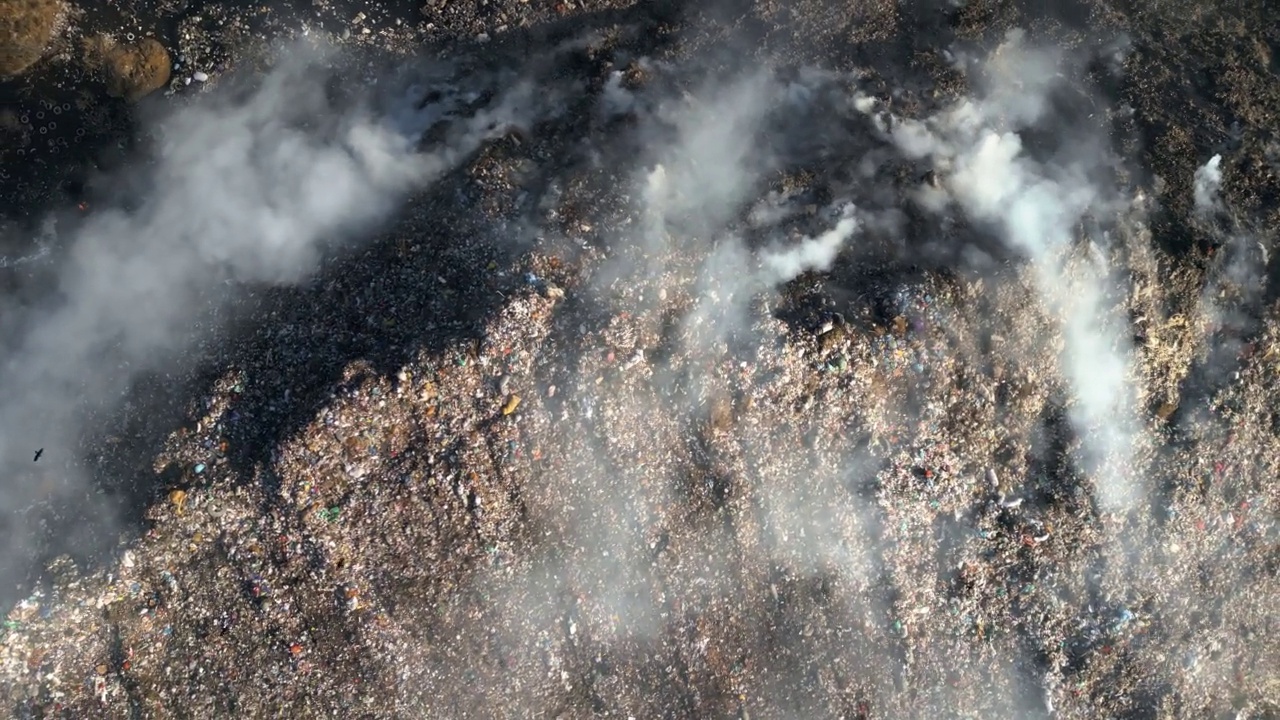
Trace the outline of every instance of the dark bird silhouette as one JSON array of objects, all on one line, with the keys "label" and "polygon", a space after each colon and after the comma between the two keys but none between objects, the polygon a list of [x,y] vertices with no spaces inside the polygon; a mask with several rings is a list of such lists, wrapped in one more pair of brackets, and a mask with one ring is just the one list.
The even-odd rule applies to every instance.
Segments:
[{"label": "dark bird silhouette", "polygon": [[40,448],[40,449],[36,451],[34,456],[33,461],[38,461],[41,457],[44,451],[44,448]]}]

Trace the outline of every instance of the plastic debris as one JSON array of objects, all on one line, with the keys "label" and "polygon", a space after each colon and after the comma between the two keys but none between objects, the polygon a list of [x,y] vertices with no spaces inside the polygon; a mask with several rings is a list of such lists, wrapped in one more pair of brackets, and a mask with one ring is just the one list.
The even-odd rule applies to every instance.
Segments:
[{"label": "plastic debris", "polygon": [[504,416],[513,414],[521,403],[521,396],[512,394],[502,408],[502,413]]},{"label": "plastic debris", "polygon": [[186,491],[179,489],[175,489],[169,493],[169,500],[174,507],[179,515],[183,514],[185,510],[185,506],[188,498]]}]

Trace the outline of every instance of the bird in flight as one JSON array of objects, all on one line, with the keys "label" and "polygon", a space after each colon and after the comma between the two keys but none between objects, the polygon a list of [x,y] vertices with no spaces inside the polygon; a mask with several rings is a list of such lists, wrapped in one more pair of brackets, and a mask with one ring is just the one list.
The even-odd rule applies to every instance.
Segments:
[{"label": "bird in flight", "polygon": [[36,451],[32,462],[38,461],[41,457],[44,451],[44,448],[40,448],[40,449]]}]

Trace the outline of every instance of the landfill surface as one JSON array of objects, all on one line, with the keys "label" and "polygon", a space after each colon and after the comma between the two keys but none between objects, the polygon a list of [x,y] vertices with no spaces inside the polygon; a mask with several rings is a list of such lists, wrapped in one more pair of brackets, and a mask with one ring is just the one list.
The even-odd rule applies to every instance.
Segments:
[{"label": "landfill surface", "polygon": [[[59,5],[43,56],[0,84],[0,235],[5,373],[43,383],[29,334],[56,327],[95,282],[144,285],[130,303],[85,315],[128,336],[104,351],[65,340],[88,390],[59,391],[48,416],[76,429],[15,448],[25,418],[0,411],[5,495],[0,703],[12,718],[1280,718],[1280,326],[1271,258],[1280,208],[1280,8],[1256,2],[755,0],[716,3],[565,0],[230,2],[127,0]],[[327,149],[336,137],[380,169],[348,188]],[[314,233],[311,251],[288,256],[267,222]],[[113,230],[139,252],[88,256],[95,237]],[[240,123],[256,144],[249,152],[224,138]],[[315,151],[323,161],[292,174],[291,158]],[[0,400],[35,393],[0,379]],[[381,131],[409,142],[382,156]],[[235,225],[259,196],[269,212]]]}]

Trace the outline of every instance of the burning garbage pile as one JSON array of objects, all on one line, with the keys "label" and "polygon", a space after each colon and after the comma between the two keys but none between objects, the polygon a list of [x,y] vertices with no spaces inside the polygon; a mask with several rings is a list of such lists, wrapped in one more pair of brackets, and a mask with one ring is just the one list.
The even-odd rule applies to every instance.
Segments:
[{"label": "burning garbage pile", "polygon": [[[699,56],[649,57],[624,37],[578,40],[472,90],[466,77],[425,75],[410,82],[409,100],[343,114],[326,92],[278,93],[310,81],[306,73],[271,77],[208,123],[196,111],[172,121],[184,140],[162,151],[161,188],[135,212],[99,215],[64,242],[66,302],[47,312],[58,330],[94,330],[55,344],[30,334],[6,353],[20,373],[2,389],[26,410],[41,390],[61,393],[28,432],[77,423],[85,386],[104,407],[149,372],[185,378],[179,423],[93,441],[96,466],[142,479],[141,532],[124,540],[104,567],[88,572],[63,555],[7,617],[0,666],[14,716],[412,716],[827,717],[1183,715],[1274,711],[1276,643],[1273,489],[1274,317],[1254,298],[1258,335],[1232,368],[1204,367],[1194,329],[1210,303],[1172,294],[1141,191],[1129,195],[1101,169],[1128,161],[1063,129],[1056,113],[1073,61],[1014,32],[986,59],[958,58],[973,87],[906,117],[856,73],[766,66],[729,74]],[[1171,374],[1219,379],[1198,405],[1167,412],[1155,388]],[[89,488],[94,467],[51,449],[51,461]],[[1058,133],[1075,150],[1067,160],[1042,138]],[[1124,323],[1141,312],[1146,342],[1136,342]],[[168,302],[144,312],[144,292]],[[44,499],[24,491],[36,519]]]}]

